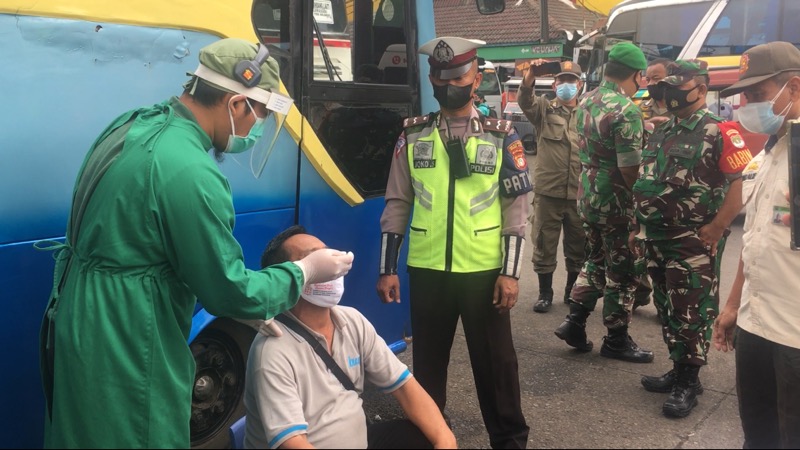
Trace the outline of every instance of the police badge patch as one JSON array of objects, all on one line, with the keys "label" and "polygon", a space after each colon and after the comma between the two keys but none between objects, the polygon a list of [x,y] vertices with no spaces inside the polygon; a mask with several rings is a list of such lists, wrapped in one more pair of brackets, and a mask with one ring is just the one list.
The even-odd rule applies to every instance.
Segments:
[{"label": "police badge patch", "polygon": [[432,55],[434,59],[440,63],[449,63],[453,59],[455,55],[453,50],[444,40],[440,40],[434,50]]},{"label": "police badge patch", "polygon": [[477,146],[476,156],[474,164],[470,164],[471,173],[491,174],[495,173],[497,157],[497,148],[491,145],[482,144]]},{"label": "police badge patch", "polygon": [[432,143],[428,142],[417,142],[413,148],[413,165],[415,169],[435,168],[436,161],[433,158],[432,149],[433,151]]}]

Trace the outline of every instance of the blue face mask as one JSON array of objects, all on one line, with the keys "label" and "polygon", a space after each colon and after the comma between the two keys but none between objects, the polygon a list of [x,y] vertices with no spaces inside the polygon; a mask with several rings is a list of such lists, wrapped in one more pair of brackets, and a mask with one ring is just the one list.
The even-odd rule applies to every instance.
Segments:
[{"label": "blue face mask", "polygon": [[773,108],[775,101],[786,86],[786,83],[771,101],[751,103],[739,107],[737,113],[737,117],[742,126],[753,133],[762,133],[772,135],[776,134],[780,129],[785,119],[786,115],[793,103],[789,103],[780,114],[775,114]]},{"label": "blue face mask", "polygon": [[577,94],[578,90],[577,83],[561,83],[556,88],[556,96],[561,100],[566,102],[572,100]]},{"label": "blue face mask", "polygon": [[236,135],[234,122],[230,110],[230,104],[233,100],[233,97],[229,102],[229,116],[231,123],[232,133],[229,137],[224,153],[241,153],[255,146],[256,142],[262,137],[265,119],[257,117],[252,106],[249,101],[250,100],[245,99],[249,108],[255,119],[255,123],[251,128],[247,136],[243,137]]}]

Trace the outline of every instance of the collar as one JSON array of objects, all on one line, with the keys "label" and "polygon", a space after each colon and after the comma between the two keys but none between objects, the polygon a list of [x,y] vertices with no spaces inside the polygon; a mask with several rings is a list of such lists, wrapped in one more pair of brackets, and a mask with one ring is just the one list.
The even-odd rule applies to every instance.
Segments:
[{"label": "collar", "polygon": [[[331,318],[336,332],[340,333],[348,326],[342,316],[338,306],[336,306],[331,309]],[[324,336],[309,327],[295,316],[288,310],[283,313],[295,322],[299,324],[319,340],[325,340]],[[304,338],[288,328],[285,328],[298,342],[305,342]]]},{"label": "collar", "polygon": [[679,125],[689,130],[694,130],[697,126],[709,112],[706,108],[701,108],[685,119],[680,119],[674,114],[668,123],[668,127],[671,128],[677,125]]},{"label": "collar", "polygon": [[780,139],[778,135],[770,135],[770,136],[764,146],[764,149],[766,153],[770,153],[770,152],[773,148],[778,143],[781,138]]},{"label": "collar", "polygon": [[[467,126],[466,133],[463,135],[465,139],[469,137],[478,136],[482,135],[484,131],[483,130],[482,123],[480,119],[480,115],[476,108],[473,106],[470,112],[470,116],[467,120]],[[448,121],[451,119],[444,120],[441,111],[437,115],[435,123],[436,128],[445,136],[449,136]],[[463,120],[463,117],[458,119]]]},{"label": "collar", "polygon": [[614,82],[607,79],[606,79],[601,82],[601,83],[599,87],[602,88],[608,89],[619,93],[623,95],[625,95],[622,90],[622,89],[619,85]]}]

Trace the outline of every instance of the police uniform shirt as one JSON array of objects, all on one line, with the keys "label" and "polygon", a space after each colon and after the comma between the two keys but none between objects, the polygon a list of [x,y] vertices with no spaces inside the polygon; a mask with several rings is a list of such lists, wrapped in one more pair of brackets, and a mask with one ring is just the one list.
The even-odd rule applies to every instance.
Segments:
[{"label": "police uniform shirt", "polygon": [[[527,170],[527,166],[521,143],[516,133],[510,133],[506,136],[500,175],[501,194],[500,199],[503,218],[502,235],[524,236],[528,213],[528,205],[526,193],[531,190]],[[396,144],[385,195],[386,206],[381,217],[381,231],[405,235],[414,199],[414,192],[412,186],[407,154],[406,137],[403,131]],[[456,137],[461,138],[464,143],[469,137],[482,135],[484,131],[477,111],[473,108],[469,120],[454,118],[439,121],[439,131],[443,141]],[[504,179],[509,182],[503,184]]]},{"label": "police uniform shirt", "polygon": [[[386,394],[402,387],[412,376],[407,367],[396,357],[366,318],[353,307],[336,306],[331,309],[334,331],[331,356],[355,385],[357,391],[346,390],[304,338],[280,323],[284,335],[279,338],[257,335],[250,349],[246,382],[245,402],[247,414],[245,448],[277,448],[293,436],[304,434],[315,448],[367,448],[366,418],[360,396],[367,380]],[[287,311],[287,316],[304,326],[327,349],[326,338],[306,327]]]}]

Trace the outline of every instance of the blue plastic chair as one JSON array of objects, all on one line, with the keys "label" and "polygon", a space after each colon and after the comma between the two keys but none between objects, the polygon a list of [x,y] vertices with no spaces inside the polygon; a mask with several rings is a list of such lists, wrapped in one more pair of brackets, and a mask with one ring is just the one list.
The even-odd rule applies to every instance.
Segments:
[{"label": "blue plastic chair", "polygon": [[244,449],[244,441],[246,420],[246,416],[244,416],[241,418],[232,425],[229,431],[231,447],[233,449]]}]

